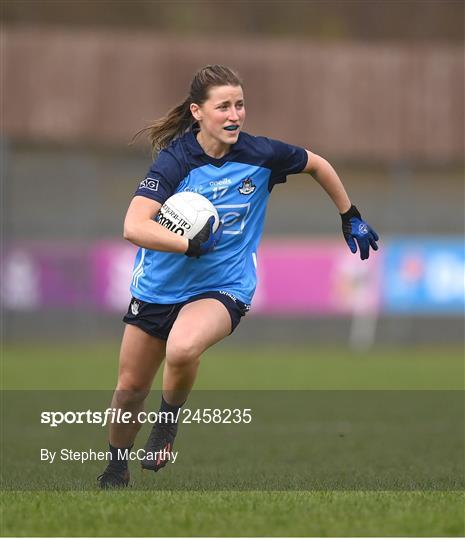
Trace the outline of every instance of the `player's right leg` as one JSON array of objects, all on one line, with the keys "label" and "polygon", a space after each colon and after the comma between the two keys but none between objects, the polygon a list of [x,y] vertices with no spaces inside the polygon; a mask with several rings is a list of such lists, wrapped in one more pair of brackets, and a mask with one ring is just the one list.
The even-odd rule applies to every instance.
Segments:
[{"label": "player's right leg", "polygon": [[105,488],[126,486],[129,480],[128,461],[120,458],[125,449],[131,449],[141,424],[137,422],[137,414],[143,409],[145,400],[150,390],[155,375],[165,356],[166,342],[163,340],[148,334],[136,326],[128,324],[126,326],[121,346],[117,388],[114,393],[111,406],[125,412],[129,411],[136,422],[127,424],[119,423],[110,423],[109,436],[110,450],[112,454],[112,458],[108,466],[99,478],[100,487]]},{"label": "player's right leg", "polygon": [[[163,397],[161,410],[172,411],[172,415],[176,418],[180,408],[187,398],[190,392],[195,380],[200,361],[200,357],[204,351],[230,334],[232,329],[232,317],[227,307],[216,298],[202,298],[186,304],[181,308],[168,337],[163,377]],[[146,454],[150,456],[143,459],[141,463],[143,469],[157,471],[163,467],[169,462],[178,428],[177,421],[173,419],[159,420],[153,427],[145,446]]]}]

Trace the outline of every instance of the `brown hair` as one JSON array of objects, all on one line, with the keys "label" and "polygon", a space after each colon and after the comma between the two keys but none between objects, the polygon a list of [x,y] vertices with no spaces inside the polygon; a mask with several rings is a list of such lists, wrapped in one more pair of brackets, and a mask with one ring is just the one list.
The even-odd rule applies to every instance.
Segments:
[{"label": "brown hair", "polygon": [[202,68],[195,74],[191,83],[189,94],[185,100],[180,104],[168,111],[166,115],[141,130],[135,135],[133,140],[143,133],[148,132],[148,136],[152,146],[153,154],[168,146],[172,140],[184,134],[192,125],[195,121],[190,110],[190,105],[193,103],[200,105],[207,101],[209,89],[216,86],[232,85],[233,86],[242,86],[242,82],[237,74],[231,69],[225,66],[219,65],[209,65]]}]

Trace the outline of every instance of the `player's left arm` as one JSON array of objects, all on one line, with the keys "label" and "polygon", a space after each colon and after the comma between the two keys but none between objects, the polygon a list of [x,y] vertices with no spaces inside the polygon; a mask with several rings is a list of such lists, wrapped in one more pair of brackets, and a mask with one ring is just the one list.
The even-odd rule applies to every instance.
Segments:
[{"label": "player's left arm", "polygon": [[351,206],[351,203],[347,193],[338,175],[333,167],[327,160],[320,156],[307,150],[308,159],[307,164],[302,172],[310,174],[320,185],[330,197],[338,209],[341,215],[348,211]]},{"label": "player's left arm", "polygon": [[345,189],[343,184],[335,170],[329,162],[320,156],[311,152],[306,150],[308,156],[307,163],[302,172],[310,174],[320,185],[327,193],[338,209],[341,216],[343,235],[352,253],[356,253],[358,244],[361,259],[368,259],[370,245],[373,250],[378,250],[377,242],[379,238],[377,234],[371,226],[363,220],[358,210],[351,202]]}]

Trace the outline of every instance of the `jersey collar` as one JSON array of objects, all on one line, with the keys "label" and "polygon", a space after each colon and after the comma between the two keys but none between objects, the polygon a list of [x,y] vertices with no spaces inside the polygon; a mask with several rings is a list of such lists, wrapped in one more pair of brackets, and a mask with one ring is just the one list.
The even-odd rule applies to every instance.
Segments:
[{"label": "jersey collar", "polygon": [[204,152],[202,148],[198,142],[196,138],[196,135],[199,129],[195,129],[195,124],[192,129],[186,135],[186,143],[192,155],[197,156],[204,154]]},{"label": "jersey collar", "polygon": [[[198,128],[198,124],[194,124],[191,129],[186,135],[186,143],[189,150],[193,156],[197,156],[206,155],[204,151],[198,142],[196,136],[199,130]],[[233,152],[241,149],[242,145],[242,132],[241,132],[236,143],[231,146],[230,151],[223,158],[219,158],[219,160],[223,159],[226,156],[228,156]],[[210,159],[215,159],[214,157]]]}]

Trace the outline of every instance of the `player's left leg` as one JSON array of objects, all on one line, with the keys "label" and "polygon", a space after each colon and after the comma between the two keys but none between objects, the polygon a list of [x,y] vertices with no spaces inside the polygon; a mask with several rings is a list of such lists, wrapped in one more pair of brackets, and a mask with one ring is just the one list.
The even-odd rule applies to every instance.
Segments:
[{"label": "player's left leg", "polygon": [[231,317],[225,306],[218,300],[211,298],[206,298],[187,304],[181,309],[167,340],[166,351],[166,357],[163,375],[163,394],[168,402],[175,405],[185,402],[194,383],[200,361],[201,354],[211,346],[220,341],[231,333]]},{"label": "player's left leg", "polygon": [[[201,354],[207,349],[231,333],[232,323],[228,309],[218,300],[211,298],[204,298],[185,305],[180,311],[167,340],[165,364],[163,375],[163,402],[165,411],[172,411],[174,417],[187,398],[195,380],[200,361]],[[166,465],[169,460],[177,430],[177,421],[158,421],[153,427],[145,448],[150,454],[157,454],[156,459],[145,458],[142,462],[142,468],[156,471]]]}]

